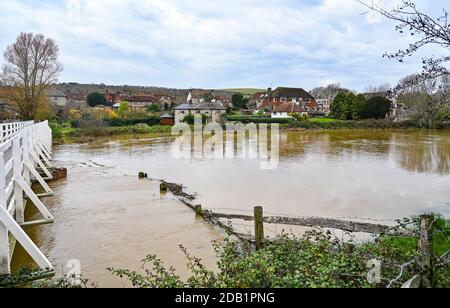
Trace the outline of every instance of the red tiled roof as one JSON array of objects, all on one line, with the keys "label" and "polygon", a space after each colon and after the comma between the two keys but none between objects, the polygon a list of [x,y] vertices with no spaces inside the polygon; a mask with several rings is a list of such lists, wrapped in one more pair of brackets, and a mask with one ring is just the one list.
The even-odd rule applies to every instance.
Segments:
[{"label": "red tiled roof", "polygon": [[266,98],[266,95],[269,93],[265,92],[258,92],[254,94],[252,98],[252,100],[260,100]]},{"label": "red tiled roof", "polygon": [[68,98],[72,100],[77,100],[81,101],[86,100],[86,97],[84,95],[80,94],[70,94],[69,93]]},{"label": "red tiled roof", "polygon": [[275,112],[298,113],[306,111],[300,105],[300,104],[289,102],[285,102],[287,103],[284,103],[278,107],[275,108],[274,111]]}]

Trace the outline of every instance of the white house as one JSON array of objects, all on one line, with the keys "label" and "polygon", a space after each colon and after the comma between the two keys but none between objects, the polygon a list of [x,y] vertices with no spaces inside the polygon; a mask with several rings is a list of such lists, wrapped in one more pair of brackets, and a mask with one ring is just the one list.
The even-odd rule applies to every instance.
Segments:
[{"label": "white house", "polygon": [[308,112],[307,107],[305,107],[305,104],[301,102],[286,102],[279,106],[280,107],[275,107],[273,111],[272,110],[271,118],[292,118],[292,117],[288,115],[292,113],[307,114]]},{"label": "white house", "polygon": [[188,115],[192,114],[194,115],[201,114],[206,116],[209,118],[209,122],[214,123],[218,123],[222,115],[226,113],[226,108],[222,104],[216,103],[193,103],[192,93],[189,93],[186,104],[180,105],[175,108],[175,124],[179,124],[183,122],[184,118]]}]

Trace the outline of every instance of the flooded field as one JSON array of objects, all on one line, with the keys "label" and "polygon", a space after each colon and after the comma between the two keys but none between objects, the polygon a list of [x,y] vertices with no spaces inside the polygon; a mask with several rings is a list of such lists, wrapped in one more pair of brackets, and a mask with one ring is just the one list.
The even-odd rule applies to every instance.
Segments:
[{"label": "flooded field", "polygon": [[[59,146],[55,148],[55,165],[68,168],[68,179],[50,184],[56,195],[44,200],[55,217],[55,224],[30,229],[30,235],[58,269],[63,270],[69,260],[80,260],[84,275],[102,287],[123,286],[123,282],[113,277],[106,271],[107,267],[138,269],[141,261],[147,254],[156,254],[184,275],[185,260],[179,248],[181,243],[194,255],[202,258],[212,268],[216,262],[210,242],[221,238],[222,232],[196,218],[193,212],[170,195],[160,196],[158,182],[137,179],[138,171],[146,171],[150,177],[184,184],[190,193],[199,193],[196,202],[208,208],[250,210],[257,205],[263,206],[266,212],[303,216],[352,217],[387,219],[407,217],[424,212],[438,212],[450,218],[450,131],[425,132],[421,131],[342,130],[319,132],[281,132],[280,164],[275,170],[261,170],[259,160],[245,159],[210,160],[206,159],[174,159],[171,154],[172,138],[151,139],[119,138],[98,140],[90,143]],[[29,262],[27,257],[19,247],[13,263],[17,266]],[[34,215],[30,209],[29,217]]]}]

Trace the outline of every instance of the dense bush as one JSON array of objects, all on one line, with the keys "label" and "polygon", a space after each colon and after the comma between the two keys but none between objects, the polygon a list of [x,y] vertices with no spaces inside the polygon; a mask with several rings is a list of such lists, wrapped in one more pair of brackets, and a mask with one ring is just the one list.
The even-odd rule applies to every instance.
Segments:
[{"label": "dense bush", "polygon": [[313,129],[338,129],[342,128],[353,129],[398,129],[417,128],[421,127],[419,122],[413,120],[400,122],[395,122],[389,119],[383,119],[379,120],[373,119],[367,119],[369,120],[351,121],[344,121],[326,122],[304,121],[293,121],[289,123],[288,127],[296,128]]},{"label": "dense bush", "polygon": [[117,127],[126,126],[130,126],[138,124],[146,124],[150,126],[159,125],[160,123],[160,116],[153,115],[149,116],[142,117],[122,118],[114,118],[106,121],[108,122],[110,126]]},{"label": "dense bush", "polygon": [[350,92],[340,92],[335,98],[331,107],[331,116],[336,119],[347,120],[374,119],[384,119],[389,114],[391,106],[391,102],[389,99],[380,96],[371,98],[367,100],[363,94],[356,95]]},{"label": "dense bush", "polygon": [[[414,128],[421,128],[419,121],[412,120],[397,122],[390,119],[370,119],[355,121],[314,121],[314,119],[309,120],[283,119],[273,119],[269,117],[234,115],[225,116],[227,121],[246,123],[266,123],[270,124],[273,123],[284,124],[284,127],[289,128],[320,129],[337,129],[341,128],[356,129],[391,129]],[[449,122],[440,122],[437,128],[450,128]]]},{"label": "dense bush", "polygon": [[390,100],[384,97],[377,96],[379,97],[374,97],[364,102],[364,103],[360,112],[360,118],[365,119],[384,119],[389,114],[392,104]]},{"label": "dense bush", "polygon": [[106,99],[105,95],[97,92],[92,92],[94,93],[90,93],[87,97],[87,103],[90,107],[94,107],[102,105],[108,105],[107,99]]},{"label": "dense bush", "polygon": [[[410,261],[417,255],[418,238],[403,238],[381,237],[377,243],[357,244],[340,242],[321,230],[307,232],[303,237],[288,236],[286,235],[275,241],[269,242],[259,251],[254,251],[249,243],[238,242],[227,239],[221,243],[215,242],[214,247],[219,258],[217,271],[208,270],[199,259],[191,256],[184,247],[180,247],[187,257],[187,267],[191,271],[191,275],[187,280],[183,280],[178,276],[173,268],[166,268],[162,261],[154,255],[148,256],[144,261],[143,272],[117,269],[110,269],[115,276],[128,279],[135,287],[146,288],[356,288],[385,287],[399,275],[401,265]],[[366,262],[373,259],[382,260],[382,281],[378,284],[370,284],[367,279],[368,270]],[[436,287],[450,287],[450,267],[439,267],[436,273]],[[405,271],[399,282],[393,283],[392,287],[399,287],[417,273],[413,265]],[[450,249],[448,242],[443,242],[447,244],[444,249]]]}]

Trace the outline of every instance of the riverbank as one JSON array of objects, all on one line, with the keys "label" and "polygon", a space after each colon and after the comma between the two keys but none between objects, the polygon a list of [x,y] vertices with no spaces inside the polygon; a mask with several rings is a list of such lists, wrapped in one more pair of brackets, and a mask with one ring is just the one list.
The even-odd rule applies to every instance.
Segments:
[{"label": "riverbank", "polygon": [[[286,118],[271,118],[263,116],[227,116],[227,121],[232,122],[240,122],[244,124],[255,123],[280,124],[280,127],[287,129],[342,129],[340,128],[347,129],[427,129],[418,121],[412,120],[397,122],[390,119],[372,119],[353,121],[328,118],[314,118],[299,121],[294,119]],[[450,129],[450,121],[441,121],[436,123],[435,124],[435,129]]]},{"label": "riverbank", "polygon": [[[99,137],[120,136],[136,136],[152,138],[168,137],[172,136],[172,127],[157,125],[153,126],[143,125],[117,126],[95,126],[78,128],[72,127],[69,121],[61,124],[55,123],[51,123],[53,134],[54,144],[77,143],[84,143],[92,141]],[[354,129],[378,129],[382,130],[393,129],[418,130],[429,130],[420,126],[418,122],[414,121],[394,122],[388,119],[378,120],[347,121],[325,118],[311,119],[307,121],[296,121],[285,119],[274,119],[258,117],[244,117],[233,119],[244,124],[253,123],[258,124],[262,123],[273,124],[280,124],[281,131],[325,130]],[[436,129],[450,129],[450,123],[444,122],[437,123]]]},{"label": "riverbank", "polygon": [[119,127],[96,127],[74,128],[68,125],[64,126],[59,126],[54,124],[52,125],[53,139],[53,144],[80,143],[84,143],[93,141],[98,137],[121,136],[131,136],[135,135],[140,137],[144,136],[150,138],[168,137],[171,136],[172,127],[168,126],[147,126],[139,125]]}]

